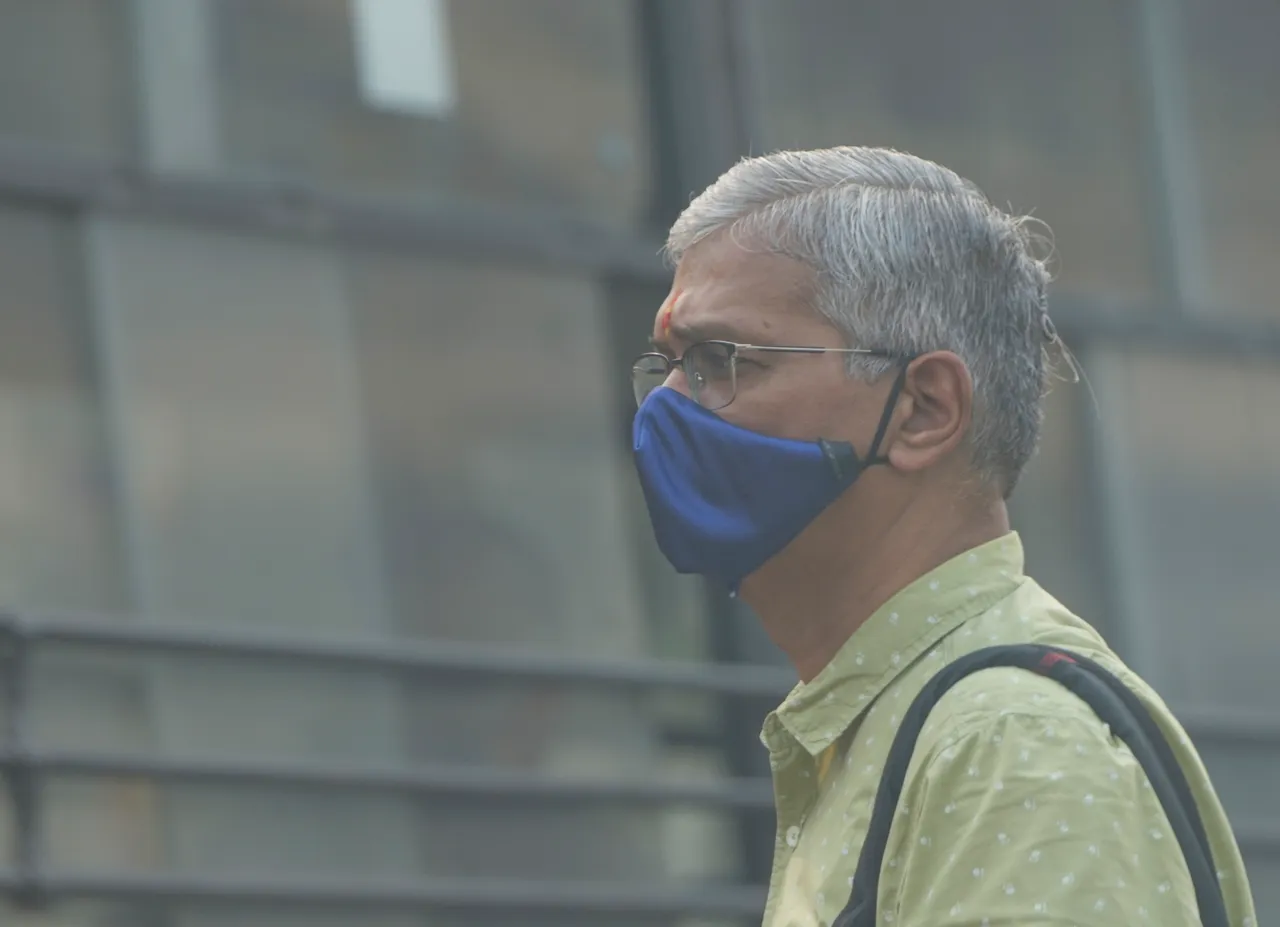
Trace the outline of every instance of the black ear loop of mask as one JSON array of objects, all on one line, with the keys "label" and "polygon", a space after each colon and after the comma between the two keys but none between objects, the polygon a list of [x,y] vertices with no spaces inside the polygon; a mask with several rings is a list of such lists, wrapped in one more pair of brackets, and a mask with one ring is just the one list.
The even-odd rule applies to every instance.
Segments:
[{"label": "black ear loop of mask", "polygon": [[832,442],[821,438],[818,442],[837,479],[842,482],[852,483],[869,467],[890,462],[888,457],[879,454],[880,446],[886,434],[899,399],[905,386],[908,369],[915,356],[903,359],[898,373],[884,407],[876,432],[865,459],[860,459],[852,444],[845,442]]}]

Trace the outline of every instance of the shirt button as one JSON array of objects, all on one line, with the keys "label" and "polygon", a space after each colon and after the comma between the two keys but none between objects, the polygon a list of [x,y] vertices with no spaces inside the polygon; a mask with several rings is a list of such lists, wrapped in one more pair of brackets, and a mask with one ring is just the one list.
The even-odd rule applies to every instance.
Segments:
[{"label": "shirt button", "polygon": [[800,827],[793,825],[786,832],[785,840],[789,847],[794,848],[798,845],[800,834]]}]

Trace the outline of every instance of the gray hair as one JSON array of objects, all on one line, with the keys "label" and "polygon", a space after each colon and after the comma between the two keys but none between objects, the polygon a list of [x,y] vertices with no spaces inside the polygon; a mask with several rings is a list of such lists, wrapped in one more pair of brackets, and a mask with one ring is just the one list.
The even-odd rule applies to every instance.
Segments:
[{"label": "gray hair", "polygon": [[[972,183],[938,164],[891,149],[843,147],[814,151],[786,151],[740,161],[693,201],[670,229],[665,253],[675,263],[696,244],[724,230],[744,248],[762,250],[800,260],[816,272],[815,308],[841,331],[848,344],[910,356],[934,350],[952,350],[966,363],[974,382],[975,408],[970,444],[974,469],[1007,497],[1038,444],[1048,372],[1045,354],[1045,301],[1050,275],[1045,258],[1036,255],[1047,239],[1033,231],[1031,219],[1003,213]],[[868,380],[891,370],[894,362],[854,356],[850,373]]]}]

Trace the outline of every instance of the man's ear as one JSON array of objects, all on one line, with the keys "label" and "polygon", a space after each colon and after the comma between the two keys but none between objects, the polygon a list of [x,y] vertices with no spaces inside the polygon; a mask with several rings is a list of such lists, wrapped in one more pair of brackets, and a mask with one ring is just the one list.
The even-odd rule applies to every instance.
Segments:
[{"label": "man's ear", "polygon": [[922,355],[909,363],[899,403],[899,423],[887,452],[892,467],[905,472],[918,472],[933,466],[951,454],[964,440],[971,426],[973,407],[973,380],[961,357],[949,351],[937,351]]}]

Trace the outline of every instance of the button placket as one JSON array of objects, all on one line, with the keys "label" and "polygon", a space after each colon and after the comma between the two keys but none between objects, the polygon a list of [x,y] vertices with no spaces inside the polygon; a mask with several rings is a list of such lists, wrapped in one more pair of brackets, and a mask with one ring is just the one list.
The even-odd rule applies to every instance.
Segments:
[{"label": "button placket", "polygon": [[773,774],[778,826],[777,840],[780,851],[785,854],[795,850],[799,843],[806,817],[816,797],[816,764],[806,751],[795,742],[782,743],[776,734],[772,739],[770,760]]}]

